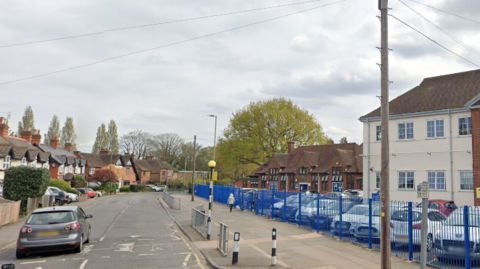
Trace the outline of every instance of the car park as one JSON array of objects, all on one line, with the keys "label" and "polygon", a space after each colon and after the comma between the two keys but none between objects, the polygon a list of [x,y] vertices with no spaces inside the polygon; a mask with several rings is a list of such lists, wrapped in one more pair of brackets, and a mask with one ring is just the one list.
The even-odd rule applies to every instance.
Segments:
[{"label": "car park", "polygon": [[317,213],[318,212],[313,212],[309,217],[310,226],[314,229],[329,229],[331,223],[335,217],[340,214],[340,203],[341,205],[341,213],[343,214],[347,212],[352,207],[359,203],[350,201],[342,201],[342,203],[339,201],[334,201],[330,203]]},{"label": "car park", "polygon": [[61,209],[54,207],[39,208],[32,213],[25,222],[21,229],[17,240],[16,255],[17,258],[23,258],[30,254],[37,253],[44,253],[54,251],[59,251],[72,250],[77,253],[82,252],[83,244],[89,242],[91,230],[91,226],[87,219],[93,217],[84,213],[83,209],[77,206],[61,207]]},{"label": "car park", "polygon": [[340,224],[340,215],[335,216],[332,220],[330,229],[332,233],[337,234],[353,234],[352,227],[357,227],[360,221],[365,214],[369,214],[369,204],[357,204],[352,207],[344,214],[342,214],[342,221]]},{"label": "car park", "polygon": [[[391,220],[390,229],[392,245],[401,244],[409,244],[408,209],[400,209],[392,212],[390,220]],[[427,218],[428,223],[427,227],[427,251],[432,250],[434,245],[434,238],[435,232],[442,228],[445,221],[447,219],[443,213],[435,209],[428,209]],[[414,208],[412,211],[412,243],[415,245],[420,245],[421,243],[422,209]]]},{"label": "car park", "polygon": [[297,196],[288,203],[284,205],[280,208],[280,213],[282,218],[287,221],[295,221],[295,217],[297,212],[300,207],[305,206],[313,200],[316,196],[309,194],[304,194],[306,195],[301,195]]},{"label": "car park", "polygon": [[300,224],[308,224],[309,222],[310,217],[313,213],[317,211],[317,207],[319,211],[320,210],[324,208],[327,205],[333,201],[329,200],[316,198],[315,199],[311,201],[307,204],[306,205],[301,207],[301,210],[297,210],[296,214],[295,215],[295,220],[296,222],[300,222]]}]

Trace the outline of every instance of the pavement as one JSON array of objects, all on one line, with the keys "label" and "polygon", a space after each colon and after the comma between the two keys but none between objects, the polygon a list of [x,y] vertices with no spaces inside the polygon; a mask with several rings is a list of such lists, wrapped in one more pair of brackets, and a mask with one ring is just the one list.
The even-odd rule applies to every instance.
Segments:
[{"label": "pavement", "polygon": [[[212,207],[212,225],[211,240],[207,240],[198,232],[191,227],[191,208],[204,204],[204,209],[208,210],[208,200],[196,197],[192,203],[190,195],[182,194],[173,194],[175,198],[181,199],[181,210],[171,209],[161,198],[159,201],[196,248],[203,254],[212,267],[217,268],[271,268],[272,238],[272,229],[276,228],[277,232],[276,263],[276,268],[310,268],[327,269],[346,268],[350,269],[361,268],[380,268],[380,253],[376,250],[349,242],[340,240],[334,237],[284,222],[280,222],[256,215],[251,212],[234,209],[231,214],[227,205],[214,203]],[[226,224],[229,230],[228,245],[228,256],[223,256],[217,248],[218,238],[219,222]],[[406,269],[419,268],[419,264],[396,256],[391,255],[391,268]],[[236,231],[240,233],[240,246],[238,254],[238,265],[232,265],[233,247],[233,235]]]}]

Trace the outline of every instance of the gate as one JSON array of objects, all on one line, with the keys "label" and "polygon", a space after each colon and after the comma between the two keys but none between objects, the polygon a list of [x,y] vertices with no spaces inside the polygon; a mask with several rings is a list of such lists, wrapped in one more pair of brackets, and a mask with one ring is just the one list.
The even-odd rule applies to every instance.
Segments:
[{"label": "gate", "polygon": [[218,244],[218,248],[222,254],[223,256],[227,256],[228,250],[228,225],[225,224],[221,222],[219,222]]}]

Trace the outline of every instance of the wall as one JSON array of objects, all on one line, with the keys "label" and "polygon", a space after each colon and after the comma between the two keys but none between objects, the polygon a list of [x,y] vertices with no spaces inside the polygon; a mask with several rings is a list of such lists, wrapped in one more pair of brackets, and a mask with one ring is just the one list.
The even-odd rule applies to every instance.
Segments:
[{"label": "wall", "polygon": [[21,201],[15,201],[17,202],[0,203],[0,227],[4,225],[18,221],[20,212],[20,205]]},{"label": "wall", "polygon": [[[473,205],[473,191],[460,191],[460,171],[472,171],[472,136],[458,136],[458,117],[471,116],[469,112],[451,114],[453,161],[453,198],[452,194],[452,181],[450,165],[450,140],[449,119],[447,114],[434,116],[394,120],[390,120],[389,124],[390,156],[390,187],[392,200],[405,200],[418,202],[415,190],[402,190],[398,188],[398,171],[415,171],[414,187],[423,181],[427,181],[427,171],[445,171],[446,190],[430,190],[430,199],[453,199],[459,205]],[[380,172],[381,156],[381,141],[375,141],[375,126],[380,125],[380,121],[370,123],[370,140],[368,141],[367,123],[364,123],[364,156],[368,152],[368,142],[370,142],[370,168],[365,156],[363,162],[364,195],[367,196],[367,179],[370,175],[370,194],[379,190],[375,188],[375,172]],[[444,119],[444,138],[427,138],[427,120]],[[406,122],[414,122],[414,140],[398,140],[398,124]]]}]

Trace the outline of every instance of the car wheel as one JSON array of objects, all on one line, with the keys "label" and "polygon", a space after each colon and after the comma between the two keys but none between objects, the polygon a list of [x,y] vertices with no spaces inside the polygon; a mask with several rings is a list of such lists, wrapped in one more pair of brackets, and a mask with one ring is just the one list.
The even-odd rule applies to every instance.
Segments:
[{"label": "car wheel", "polygon": [[19,259],[20,259],[24,258],[28,255],[24,253],[20,253],[17,249],[16,252],[16,258]]},{"label": "car wheel", "polygon": [[432,234],[428,234],[427,239],[427,252],[429,252],[433,249],[434,245],[433,238]]},{"label": "car wheel", "polygon": [[89,228],[87,239],[85,242],[85,243],[89,243],[90,242],[90,238],[91,228]]},{"label": "car wheel", "polygon": [[81,253],[83,249],[83,235],[82,235],[78,246],[75,248],[73,252],[76,253]]}]

